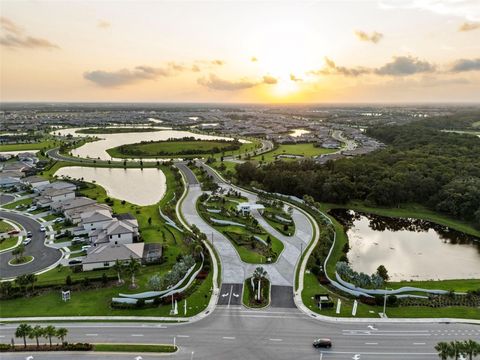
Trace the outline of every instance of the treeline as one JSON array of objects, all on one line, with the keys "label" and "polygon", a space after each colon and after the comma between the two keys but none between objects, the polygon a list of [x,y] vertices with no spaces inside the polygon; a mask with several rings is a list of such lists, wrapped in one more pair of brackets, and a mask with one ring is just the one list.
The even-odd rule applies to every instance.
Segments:
[{"label": "treeline", "polygon": [[[242,184],[251,183],[268,191],[294,195],[300,197],[306,194],[313,196],[317,201],[343,204],[353,200],[360,200],[372,205],[383,206],[396,206],[402,203],[419,203],[431,209],[454,217],[472,222],[480,229],[480,137],[444,132],[438,129],[434,119],[428,119],[400,126],[381,126],[369,129],[367,133],[390,146],[361,157],[341,159],[321,166],[312,161],[288,162],[278,161],[261,167],[249,162],[237,165],[237,179]],[[441,118],[445,126],[456,120]],[[473,116],[470,123],[475,121]]]}]

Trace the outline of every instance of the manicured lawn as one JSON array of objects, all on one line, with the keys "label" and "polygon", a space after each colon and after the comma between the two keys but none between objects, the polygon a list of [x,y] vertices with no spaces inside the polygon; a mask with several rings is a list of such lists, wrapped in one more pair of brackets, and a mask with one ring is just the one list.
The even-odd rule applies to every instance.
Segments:
[{"label": "manicured lawn", "polygon": [[20,258],[14,258],[8,262],[10,263],[8,264],[16,265],[25,264],[30,262],[33,260],[33,256],[31,256],[27,255],[29,256],[24,256]]},{"label": "manicured lawn", "polygon": [[[119,158],[156,158],[176,156],[179,157],[185,157],[208,156],[213,152],[216,154],[224,152],[232,151],[227,149],[232,145],[232,141],[214,141],[196,140],[192,141],[186,140],[180,140],[176,141],[159,141],[124,145],[106,150],[112,157]],[[248,144],[241,144],[238,150],[233,151],[242,151],[242,147],[247,147]]]},{"label": "manicured lawn", "polygon": [[19,205],[23,205],[28,206],[32,204],[33,199],[31,198],[27,198],[25,199],[16,201],[3,206],[3,208],[10,209],[15,209],[15,207]]},{"label": "manicured lawn", "polygon": [[18,237],[8,237],[8,238],[0,240],[0,250],[3,250],[8,249],[16,245],[18,241]]},{"label": "manicured lawn", "polygon": [[0,152],[9,151],[18,151],[39,150],[44,149],[51,148],[55,146],[55,141],[51,140],[44,140],[44,141],[33,143],[10,144],[0,145]]},{"label": "manicured lawn", "polygon": [[45,219],[43,220],[50,221],[55,219],[60,216],[56,214],[51,214],[49,215],[48,215],[42,218]]},{"label": "manicured lawn", "polygon": [[12,230],[14,230],[13,226],[12,226],[4,221],[0,219],[0,233],[8,232]]},{"label": "manicured lawn", "polygon": [[262,214],[263,218],[268,222],[268,224],[282,234],[288,236],[292,236],[295,232],[295,223],[292,221],[287,224],[289,229],[285,230],[285,223],[275,217],[275,215],[279,216],[285,219],[292,220],[291,216],[283,211],[282,209],[270,207],[266,207]]},{"label": "manicured lawn", "polygon": [[[302,156],[306,158],[310,158],[319,155],[331,153],[336,151],[336,149],[327,149],[319,147],[315,147],[312,143],[306,143],[302,144],[290,144],[280,145],[275,149],[269,152],[253,157],[253,159],[260,161],[271,162],[276,160],[276,156],[281,155],[297,155]],[[282,158],[282,160],[287,161],[292,161],[296,159]]]},{"label": "manicured lawn", "polygon": [[177,347],[172,345],[164,344],[94,344],[94,351],[101,352],[123,352],[146,353],[171,353],[177,351]]}]

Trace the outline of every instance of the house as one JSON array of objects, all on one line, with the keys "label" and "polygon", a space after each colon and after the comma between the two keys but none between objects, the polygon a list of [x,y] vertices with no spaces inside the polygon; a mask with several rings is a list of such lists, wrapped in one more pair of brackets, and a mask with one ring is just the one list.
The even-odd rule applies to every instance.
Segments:
[{"label": "house", "polygon": [[65,213],[66,211],[83,207],[90,205],[96,204],[96,201],[85,197],[75,197],[77,198],[70,199],[54,204],[52,204],[52,210]]},{"label": "house", "polygon": [[241,212],[243,216],[244,215],[248,214],[253,210],[264,210],[265,207],[263,205],[259,204],[252,203],[248,203],[244,202],[246,203],[241,203],[237,205],[237,211]]},{"label": "house", "polygon": [[77,188],[78,187],[74,184],[68,182],[62,181],[55,181],[43,187],[42,190],[51,189],[62,190],[67,189],[73,191],[75,191]]},{"label": "house", "polygon": [[67,210],[63,212],[66,218],[74,224],[79,224],[79,228],[81,228],[81,233],[85,233],[86,231],[81,223],[82,219],[82,215],[88,213],[92,213],[97,210],[107,210],[112,213],[111,207],[105,204],[101,204],[93,203],[95,204],[90,204],[83,206]]},{"label": "house", "polygon": [[48,207],[55,203],[56,203],[75,198],[75,192],[70,189],[60,189],[48,188],[41,191],[41,195],[35,200],[36,204],[40,207]]},{"label": "house", "polygon": [[50,183],[49,180],[39,176],[29,176],[27,177],[22,179],[22,183],[27,186],[31,186],[34,190],[38,190],[44,186],[48,185]]},{"label": "house", "polygon": [[19,178],[17,178],[8,176],[6,177],[0,177],[0,188],[10,188],[21,184],[21,182]]},{"label": "house", "polygon": [[81,217],[81,225],[87,233],[99,229],[103,229],[105,225],[109,224],[113,218],[110,210],[104,209],[95,209],[94,211],[88,212],[84,212],[80,215]]},{"label": "house", "polygon": [[139,235],[138,228],[138,220],[121,220],[114,218],[102,228],[97,229],[90,232],[89,237],[91,243],[96,244],[101,244],[110,242],[116,244],[127,244],[132,243],[138,240]]},{"label": "house", "polygon": [[132,258],[135,260],[142,260],[144,251],[145,243],[122,244],[105,243],[92,248],[88,252],[86,257],[82,261],[82,270],[87,271],[100,268],[104,268],[113,266],[117,260],[122,261],[127,261]]},{"label": "house", "polygon": [[34,153],[26,152],[21,153],[17,154],[17,158],[19,159],[19,161],[26,163],[25,162],[33,165],[37,163],[38,161],[38,159]]}]

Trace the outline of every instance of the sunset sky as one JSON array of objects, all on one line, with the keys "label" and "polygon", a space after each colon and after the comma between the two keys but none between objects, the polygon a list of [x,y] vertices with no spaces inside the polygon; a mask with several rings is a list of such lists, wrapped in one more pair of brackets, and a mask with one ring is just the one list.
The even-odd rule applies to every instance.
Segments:
[{"label": "sunset sky", "polygon": [[309,1],[191,1],[8,1],[0,0],[0,101],[118,101],[163,102],[441,102],[480,101],[480,0],[455,0]]}]

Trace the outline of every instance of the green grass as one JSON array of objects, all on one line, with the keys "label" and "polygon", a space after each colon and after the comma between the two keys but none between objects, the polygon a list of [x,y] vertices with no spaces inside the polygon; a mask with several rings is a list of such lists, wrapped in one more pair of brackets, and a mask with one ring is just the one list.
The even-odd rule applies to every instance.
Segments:
[{"label": "green grass", "polygon": [[[314,147],[314,144],[310,143],[304,143],[300,144],[290,144],[280,145],[276,148],[266,153],[253,157],[253,159],[260,161],[268,162],[272,162],[276,160],[276,156],[281,155],[298,155],[302,156],[306,158],[311,158],[319,155],[331,153],[337,151],[336,149],[327,149],[319,147]],[[295,159],[285,158],[281,160],[288,161],[294,161]]]},{"label": "green grass", "polygon": [[9,264],[16,265],[25,264],[30,262],[33,260],[33,256],[26,255],[28,256],[25,256],[17,258],[13,258],[13,259],[9,261]]},{"label": "green grass", "polygon": [[101,352],[121,352],[144,353],[172,353],[177,351],[177,347],[172,345],[164,344],[94,344],[94,351]]},{"label": "green grass", "polygon": [[51,214],[46,216],[45,216],[42,218],[46,221],[51,221],[57,218],[58,217],[60,216],[56,214]]},{"label": "green grass", "polygon": [[8,204],[3,206],[3,208],[8,209],[15,209],[15,207],[19,205],[23,205],[28,206],[32,204],[33,199],[31,198],[28,198],[20,200]]},{"label": "green grass", "polygon": [[44,141],[33,143],[10,144],[0,145],[0,152],[13,151],[18,151],[39,150],[46,149],[54,147],[56,143],[52,140],[44,140]]},{"label": "green grass", "polygon": [[[227,148],[233,143],[230,141],[224,141],[220,140],[216,141],[196,140],[192,141],[184,140],[180,140],[176,141],[161,141],[141,143],[124,145],[107,150],[110,156],[117,158],[154,158],[171,157],[173,156],[187,158],[201,156],[208,156],[215,148],[217,154],[223,152],[228,153]],[[242,151],[242,148],[246,148],[251,144],[241,144],[239,150],[234,151]],[[184,152],[194,152],[191,154],[185,154]]]},{"label": "green grass", "polygon": [[478,121],[473,123],[472,122],[472,127],[476,128],[479,127],[480,127],[480,121]]},{"label": "green grass", "polygon": [[1,219],[0,220],[0,233],[9,232],[9,231],[14,230],[14,227],[9,224]]},{"label": "green grass", "polygon": [[274,218],[270,218],[266,216],[267,212],[283,217],[283,218],[291,220],[291,216],[286,213],[282,210],[277,208],[270,207],[266,207],[264,212],[262,214],[263,218],[267,221],[267,223],[279,232],[284,235],[288,236],[292,236],[295,232],[295,223],[292,221],[288,226],[288,231],[284,231],[284,223]]},{"label": "green grass", "polygon": [[0,250],[4,250],[9,249],[13,247],[17,244],[18,240],[18,238],[16,237],[8,237],[8,238],[0,240]]},{"label": "green grass", "polygon": [[[309,309],[315,312],[326,316],[339,317],[352,317],[353,300],[339,296],[321,285],[313,274],[305,274],[304,281],[304,289],[302,293],[302,301]],[[423,306],[413,307],[406,306],[400,307],[387,307],[387,316],[391,318],[436,318],[443,317],[473,319],[480,319],[480,313],[477,308],[471,307],[451,307],[435,308]],[[359,302],[358,304],[356,317],[379,317],[378,313],[383,312],[382,306],[371,306],[363,304]],[[313,298],[315,294],[328,293],[335,304],[334,308],[319,310]],[[335,311],[338,298],[342,299],[341,313],[336,315]]]}]

